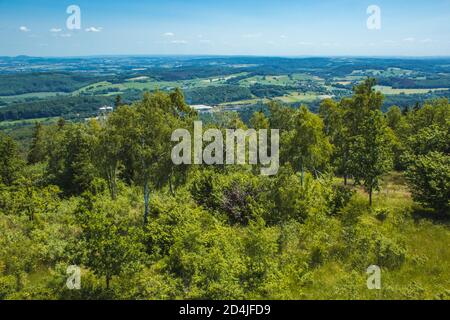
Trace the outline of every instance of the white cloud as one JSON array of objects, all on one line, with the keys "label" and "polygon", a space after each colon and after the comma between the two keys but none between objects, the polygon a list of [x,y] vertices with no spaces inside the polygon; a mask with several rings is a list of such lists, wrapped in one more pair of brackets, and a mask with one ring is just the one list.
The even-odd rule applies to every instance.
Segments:
[{"label": "white cloud", "polygon": [[429,43],[433,42],[433,40],[428,38],[426,39],[424,39],[419,42],[423,43]]},{"label": "white cloud", "polygon": [[60,28],[53,28],[49,30],[51,33],[58,33],[62,31],[62,29]]},{"label": "white cloud", "polygon": [[297,43],[302,46],[310,46],[314,44],[310,42],[302,42],[304,41]]},{"label": "white cloud", "polygon": [[31,31],[28,27],[24,26],[20,26],[19,30],[22,32],[27,32]]},{"label": "white cloud", "polygon": [[87,32],[101,32],[103,28],[101,27],[90,27],[84,30]]},{"label": "white cloud", "polygon": [[63,33],[65,34],[61,34],[60,37],[67,38],[69,38],[73,35],[69,33]]},{"label": "white cloud", "polygon": [[170,42],[173,44],[185,44],[189,43],[185,40],[174,40]]},{"label": "white cloud", "polygon": [[202,43],[206,44],[210,44],[213,42],[211,40],[205,39],[200,39],[199,42]]},{"label": "white cloud", "polygon": [[289,38],[285,35],[280,35],[280,38],[282,39],[286,39]]},{"label": "white cloud", "polygon": [[172,32],[167,32],[163,34],[163,36],[168,37],[173,37],[176,35]]},{"label": "white cloud", "polygon": [[414,42],[415,42],[415,38],[413,37],[409,37],[402,40],[405,42],[411,42],[409,43]]}]

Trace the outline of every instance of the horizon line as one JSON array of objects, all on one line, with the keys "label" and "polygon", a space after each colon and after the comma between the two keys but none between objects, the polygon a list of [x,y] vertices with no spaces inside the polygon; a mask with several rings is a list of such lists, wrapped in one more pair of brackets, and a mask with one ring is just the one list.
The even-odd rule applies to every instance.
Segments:
[{"label": "horizon line", "polygon": [[378,59],[382,58],[401,59],[450,59],[450,55],[274,55],[252,54],[128,54],[103,54],[81,55],[29,55],[25,54],[17,55],[0,55],[0,58],[90,58],[113,57],[191,57],[244,57],[267,58],[305,59],[306,58],[371,58]]}]

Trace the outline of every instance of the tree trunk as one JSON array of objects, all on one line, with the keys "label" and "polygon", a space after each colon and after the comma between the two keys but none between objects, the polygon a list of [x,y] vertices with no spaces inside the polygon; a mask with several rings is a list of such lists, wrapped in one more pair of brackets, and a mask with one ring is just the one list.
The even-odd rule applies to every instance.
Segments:
[{"label": "tree trunk", "polygon": [[347,174],[344,174],[344,184],[346,187],[348,183],[347,178]]},{"label": "tree trunk", "polygon": [[371,208],[372,206],[372,194],[373,192],[372,187],[370,187],[369,192],[369,204]]},{"label": "tree trunk", "polygon": [[110,282],[111,278],[110,275],[106,275],[105,277],[106,281],[106,289],[109,290],[110,288]]},{"label": "tree trunk", "polygon": [[117,196],[117,189],[116,176],[115,169],[113,169],[107,174],[108,178],[108,185],[111,197],[112,200],[116,200]]},{"label": "tree trunk", "polygon": [[301,185],[303,188],[304,182],[304,169],[302,164],[301,169]]},{"label": "tree trunk", "polygon": [[146,180],[144,184],[144,220],[144,224],[145,226],[148,222],[149,208],[149,203],[150,193],[148,185],[148,181]]},{"label": "tree trunk", "polygon": [[169,182],[170,192],[172,196],[175,196],[175,193],[173,184],[172,180],[173,174],[173,169],[172,167],[171,172],[169,176]]}]

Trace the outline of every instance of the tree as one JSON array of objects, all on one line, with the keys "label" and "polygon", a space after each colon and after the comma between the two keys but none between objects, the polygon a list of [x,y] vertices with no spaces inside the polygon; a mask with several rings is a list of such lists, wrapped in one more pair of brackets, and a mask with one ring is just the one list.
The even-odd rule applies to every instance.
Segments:
[{"label": "tree", "polygon": [[121,95],[117,95],[115,99],[114,105],[116,109],[117,108],[123,105],[122,99]]},{"label": "tree", "polygon": [[425,104],[422,108],[418,109],[414,109],[414,111],[407,114],[406,120],[408,124],[408,133],[411,135],[416,133],[420,130],[424,128],[432,125],[436,125],[444,129],[448,129],[448,124],[450,120],[450,102],[446,99],[437,99],[429,102]]},{"label": "tree", "polygon": [[263,112],[259,111],[260,112],[255,112],[250,120],[250,124],[252,128],[257,130],[262,129],[269,129],[270,125],[269,119],[267,119]]},{"label": "tree", "polygon": [[[108,116],[108,118],[104,126],[100,129],[96,146],[95,161],[102,177],[106,180],[110,194],[111,199],[115,200],[117,196],[117,182],[120,165],[127,162],[127,157],[130,159],[128,154],[131,150],[132,141],[128,140],[130,132],[126,131],[131,129],[135,110],[125,106],[121,106]],[[132,163],[133,160],[128,160],[128,164]]]},{"label": "tree", "polygon": [[424,155],[420,155],[412,160],[412,164],[408,168],[406,172],[407,180],[412,192],[414,200],[428,207],[433,208],[440,213],[450,213],[450,157],[446,154],[434,151]]},{"label": "tree", "polygon": [[369,202],[372,206],[372,197],[373,191],[378,189],[381,176],[387,172],[392,166],[392,156],[391,135],[387,127],[385,118],[381,111],[381,107],[383,103],[383,97],[381,93],[375,91],[373,88],[376,84],[375,79],[368,79],[354,88],[354,96],[345,103],[346,110],[344,120],[348,129],[349,156],[350,162],[350,170],[357,184],[361,183],[369,194]]},{"label": "tree", "polygon": [[291,119],[295,112],[295,110],[289,107],[281,105],[280,103],[272,100],[269,104],[270,118],[270,127],[273,129],[278,129],[282,131],[291,129]]},{"label": "tree", "polygon": [[17,143],[10,137],[4,133],[0,132],[0,183],[9,186],[13,184],[20,176],[20,172],[24,166],[24,162],[20,156],[18,149]]},{"label": "tree", "polygon": [[110,290],[110,283],[113,277],[121,274],[126,271],[134,272],[140,269],[141,262],[145,255],[144,252],[145,247],[142,243],[143,235],[141,229],[128,225],[126,221],[111,209],[106,210],[93,201],[91,195],[86,195],[86,198],[77,210],[77,222],[81,229],[80,242],[77,246],[78,260],[83,264],[89,268],[98,276],[103,276],[105,279],[106,289]]},{"label": "tree", "polygon": [[97,174],[97,170],[94,166],[93,156],[94,138],[94,134],[89,131],[89,126],[79,125],[64,126],[60,131],[56,133],[49,149],[49,161],[47,167],[47,174],[51,182],[57,185],[63,190],[66,195],[80,194],[89,188],[93,180]]},{"label": "tree", "polygon": [[159,189],[171,181],[174,165],[171,159],[172,144],[171,139],[172,132],[176,129],[185,127],[192,119],[196,114],[185,104],[180,91],[175,91],[171,95],[158,91],[152,94],[145,92],[143,100],[135,105],[135,117],[132,121],[129,131],[131,140],[134,142],[132,149],[134,161],[135,180],[143,186],[144,192],[144,224],[147,224],[149,212],[150,193],[151,189]]},{"label": "tree", "polygon": [[402,119],[402,112],[398,106],[392,106],[388,111],[386,114],[387,121],[387,125],[393,130],[396,131],[398,128]]},{"label": "tree", "polygon": [[372,207],[372,197],[373,191],[378,189],[381,176],[387,172],[392,166],[392,154],[391,139],[384,118],[380,110],[370,111],[368,116],[361,125],[363,134],[353,137],[352,142],[350,155],[352,170],[356,183],[362,183],[369,195],[369,202]]},{"label": "tree", "polygon": [[336,173],[344,176],[344,184],[347,185],[347,179],[349,172],[350,165],[349,160],[349,131],[344,122],[345,109],[341,103],[337,103],[330,99],[326,99],[322,101],[319,109],[319,113],[324,122],[324,130],[333,146],[332,163],[336,169]]},{"label": "tree", "polygon": [[33,133],[32,143],[28,154],[28,163],[30,164],[34,164],[45,161],[46,157],[46,143],[43,128],[41,123],[37,122],[36,121],[35,127]]},{"label": "tree", "polygon": [[416,134],[412,135],[408,138],[406,142],[409,153],[413,155],[423,155],[433,151],[446,153],[450,153],[450,134],[448,129],[443,129],[436,125],[432,125],[419,130]]},{"label": "tree", "polygon": [[284,146],[281,153],[282,162],[286,163],[289,162],[294,170],[301,173],[301,182],[303,185],[305,169],[316,173],[327,166],[332,152],[332,146],[329,141],[324,132],[324,127],[322,119],[308,111],[306,107],[302,106],[293,116],[290,122],[293,129],[282,134],[282,145]]}]

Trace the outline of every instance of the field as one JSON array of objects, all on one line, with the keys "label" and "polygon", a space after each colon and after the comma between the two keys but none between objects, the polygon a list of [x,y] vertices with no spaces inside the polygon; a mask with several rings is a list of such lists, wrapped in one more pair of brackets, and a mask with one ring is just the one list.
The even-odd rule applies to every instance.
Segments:
[{"label": "field", "polygon": [[386,95],[393,95],[406,94],[404,95],[413,94],[423,94],[435,92],[440,91],[447,91],[450,89],[446,88],[440,88],[420,89],[396,89],[389,86],[376,86],[375,89],[380,92]]},{"label": "field", "polygon": [[106,59],[98,58],[64,60],[63,64],[58,58],[41,60],[23,57],[20,64],[23,71],[18,79],[11,74],[16,62],[9,60],[3,61],[3,67],[0,71],[0,128],[26,126],[40,119],[60,117],[76,121],[96,116],[100,107],[104,105],[114,105],[116,98],[119,94],[123,103],[132,103],[139,100],[145,91],[182,89],[187,102],[192,105],[208,105],[223,110],[237,111],[248,121],[248,111],[274,100],[296,107],[303,104],[316,113],[321,101],[326,98],[337,100],[351,95],[353,87],[368,77],[375,77],[378,82],[377,90],[386,95],[384,112],[393,104],[404,108],[436,98],[450,97],[450,64],[448,60],[420,60],[349,58],[292,58],[234,57],[219,58],[209,57],[195,57],[184,59],[173,57],[127,57]]}]

